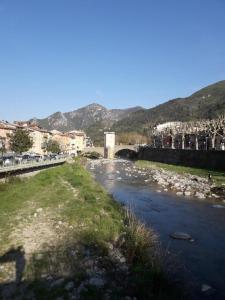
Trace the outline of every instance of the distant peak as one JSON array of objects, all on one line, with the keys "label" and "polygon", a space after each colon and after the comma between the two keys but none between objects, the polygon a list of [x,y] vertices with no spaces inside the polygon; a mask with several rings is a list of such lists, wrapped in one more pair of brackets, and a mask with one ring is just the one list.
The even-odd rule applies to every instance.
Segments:
[{"label": "distant peak", "polygon": [[97,103],[94,102],[90,104],[85,107],[99,107],[103,108],[105,107]]}]

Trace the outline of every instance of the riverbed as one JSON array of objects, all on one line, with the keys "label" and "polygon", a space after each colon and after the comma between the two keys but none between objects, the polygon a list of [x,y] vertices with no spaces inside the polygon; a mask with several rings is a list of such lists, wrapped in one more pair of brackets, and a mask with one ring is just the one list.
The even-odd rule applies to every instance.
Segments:
[{"label": "riverbed", "polygon": [[[159,236],[163,251],[167,253],[168,259],[170,267],[170,276],[185,282],[192,295],[191,299],[205,299],[206,294],[201,291],[203,285],[211,286],[210,295],[206,299],[225,299],[225,206],[221,205],[211,200],[199,200],[195,198],[179,196],[169,191],[164,191],[161,186],[151,181],[148,175],[135,167],[133,162],[124,160],[93,160],[88,162],[87,168],[92,172],[95,178],[108,192],[112,194],[115,200],[131,208],[139,219],[144,222],[147,226],[151,226]],[[177,231],[188,233],[193,238],[189,241],[172,239],[169,235]]]}]

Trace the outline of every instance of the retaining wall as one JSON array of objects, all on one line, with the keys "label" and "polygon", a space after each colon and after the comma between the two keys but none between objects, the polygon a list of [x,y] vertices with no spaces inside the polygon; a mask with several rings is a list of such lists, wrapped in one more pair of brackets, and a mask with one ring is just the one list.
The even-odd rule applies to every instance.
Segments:
[{"label": "retaining wall", "polygon": [[145,160],[153,161],[171,164],[200,168],[216,170],[225,171],[225,151],[214,151],[192,150],[170,149],[162,149],[146,148],[144,147],[139,149],[138,155],[138,159]]}]

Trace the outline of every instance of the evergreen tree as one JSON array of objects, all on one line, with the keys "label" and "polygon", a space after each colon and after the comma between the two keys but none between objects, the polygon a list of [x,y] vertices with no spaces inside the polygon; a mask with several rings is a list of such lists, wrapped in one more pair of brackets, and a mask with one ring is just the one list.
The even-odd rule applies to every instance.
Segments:
[{"label": "evergreen tree", "polygon": [[56,153],[60,153],[60,146],[58,142],[53,140],[49,140],[47,143],[47,144],[46,148],[47,152]]},{"label": "evergreen tree", "polygon": [[17,153],[20,153],[28,151],[32,146],[33,144],[33,142],[30,136],[29,137],[29,132],[26,131],[20,128],[17,128],[12,136],[11,135],[10,142],[10,146],[11,150]]}]

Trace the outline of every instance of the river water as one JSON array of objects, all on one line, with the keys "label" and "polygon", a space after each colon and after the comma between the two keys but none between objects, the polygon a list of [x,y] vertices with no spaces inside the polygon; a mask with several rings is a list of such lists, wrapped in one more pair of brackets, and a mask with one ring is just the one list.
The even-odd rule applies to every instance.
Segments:
[{"label": "river water", "polygon": [[[185,281],[188,287],[193,293],[190,299],[204,299],[205,297],[201,291],[202,284],[207,284],[215,289],[215,293],[206,299],[225,299],[225,209],[212,207],[215,203],[204,200],[193,199],[181,196],[177,196],[171,192],[164,192],[160,186],[148,180],[149,176],[138,170],[131,161],[119,160],[95,160],[88,163],[88,168],[93,174],[95,178],[108,192],[114,196],[115,200],[128,206],[133,210],[137,217],[147,225],[152,227],[158,235],[163,249],[168,253],[168,257],[172,257],[171,272],[177,279]],[[195,242],[172,239],[169,235],[176,231],[186,232],[191,235]]]}]

